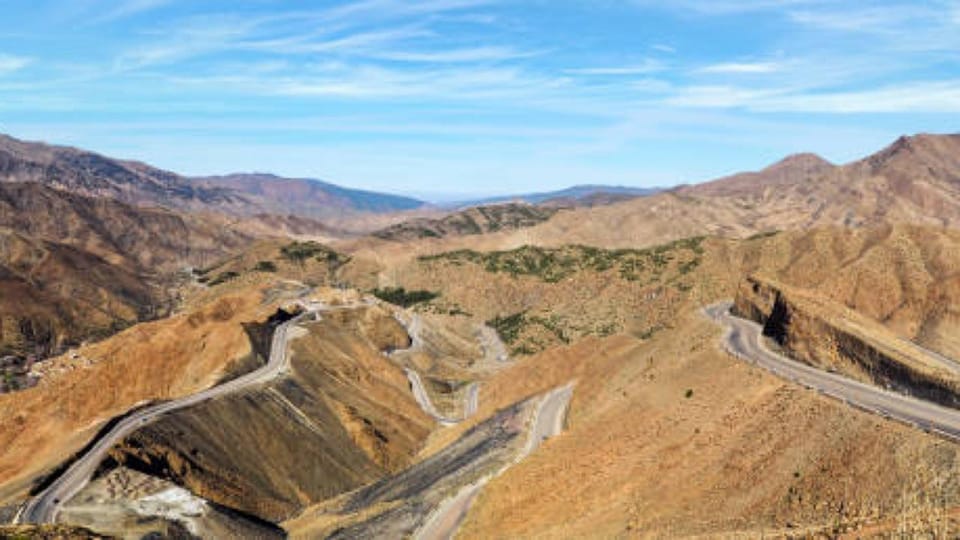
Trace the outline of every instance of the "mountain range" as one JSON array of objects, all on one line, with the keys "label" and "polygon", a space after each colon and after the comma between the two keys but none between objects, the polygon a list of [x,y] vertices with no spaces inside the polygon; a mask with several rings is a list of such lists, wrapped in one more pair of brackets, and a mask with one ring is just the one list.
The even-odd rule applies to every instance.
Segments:
[{"label": "mountain range", "polygon": [[[703,309],[727,302],[775,331],[778,350],[833,380],[839,375],[922,399],[960,385],[952,362],[960,348],[960,135],[916,135],[849,164],[834,164],[812,154],[792,155],[762,170],[644,194],[592,186],[520,200],[444,210],[412,199],[260,174],[196,179],[73,149],[2,139],[0,161],[0,518],[11,519],[62,470],[80,470],[70,456],[94,456],[96,471],[75,496],[50,495],[59,522],[117,536],[283,537],[410,537],[437,521],[464,537],[837,536],[844,532],[917,535],[960,506],[960,491],[938,479],[955,476],[960,444],[806,388],[727,353],[719,340],[739,335]],[[190,406],[149,419],[139,414],[186,399]],[[113,440],[110,427],[130,428]]]}]

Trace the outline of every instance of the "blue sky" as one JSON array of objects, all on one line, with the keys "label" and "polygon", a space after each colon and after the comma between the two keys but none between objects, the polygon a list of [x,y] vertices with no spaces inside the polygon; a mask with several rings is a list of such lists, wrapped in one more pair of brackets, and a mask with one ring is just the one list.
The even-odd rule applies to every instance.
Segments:
[{"label": "blue sky", "polygon": [[551,189],[579,183],[606,183],[645,186],[701,181],[738,170],[757,169],[789,153],[811,150],[839,163],[873,152],[905,132],[960,132],[960,0],[901,1],[791,0],[357,0],[350,2],[255,0],[10,0],[0,21],[0,130],[17,137],[70,144],[192,175],[254,170],[321,178],[348,186],[420,194],[486,194]]}]

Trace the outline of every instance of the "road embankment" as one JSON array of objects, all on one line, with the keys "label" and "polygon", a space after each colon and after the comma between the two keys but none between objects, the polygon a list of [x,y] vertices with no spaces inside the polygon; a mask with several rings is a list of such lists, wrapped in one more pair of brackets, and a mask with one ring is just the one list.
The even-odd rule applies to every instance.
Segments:
[{"label": "road embankment", "polygon": [[792,358],[817,368],[842,374],[857,380],[948,407],[960,408],[960,365],[950,359],[927,350],[895,335],[886,327],[843,306],[769,279],[754,276],[745,280],[739,287],[732,311],[735,315],[762,324],[764,336],[771,339]]}]

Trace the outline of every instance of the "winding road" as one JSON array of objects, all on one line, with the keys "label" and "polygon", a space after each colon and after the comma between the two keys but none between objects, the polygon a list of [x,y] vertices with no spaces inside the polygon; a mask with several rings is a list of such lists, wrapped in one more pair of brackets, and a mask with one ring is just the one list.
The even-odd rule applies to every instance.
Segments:
[{"label": "winding road", "polygon": [[136,430],[156,420],[165,414],[192,406],[202,402],[269,382],[289,369],[289,356],[287,350],[290,329],[309,315],[319,317],[319,313],[331,309],[344,309],[351,306],[326,307],[321,304],[310,304],[307,311],[278,326],[273,335],[268,362],[260,368],[233,380],[186,397],[154,405],[136,412],[122,420],[42,492],[29,501],[18,515],[17,523],[55,523],[62,504],[71,499],[86,486],[96,469],[113,446]]},{"label": "winding road", "polygon": [[[472,382],[467,388],[465,394],[464,410],[461,418],[452,418],[442,415],[433,403],[418,372],[410,368],[404,368],[413,395],[422,410],[442,425],[447,427],[455,425],[472,416],[477,410],[479,406],[479,382]],[[420,335],[422,327],[422,319],[418,314],[414,313],[409,314],[410,320],[406,321],[398,311],[394,311],[394,318],[406,329],[411,341],[410,347],[401,351],[406,353],[417,352],[423,350],[423,341]]]},{"label": "winding road", "polygon": [[508,463],[495,473],[484,477],[462,488],[453,496],[445,500],[433,511],[424,524],[412,537],[416,540],[447,540],[452,538],[465,518],[473,502],[482,489],[488,482],[528,456],[546,440],[561,433],[569,404],[573,391],[573,383],[552,390],[542,396],[533,414],[528,431],[526,444],[517,454],[512,462]]},{"label": "winding road", "polygon": [[[724,347],[730,354],[764,368],[785,379],[790,380],[862,410],[900,421],[960,442],[960,411],[863,383],[798,362],[770,350],[764,345],[761,324],[733,316],[730,312],[732,302],[722,302],[703,309],[706,315],[727,329],[723,339]],[[918,347],[922,354],[928,354],[932,362],[957,365],[955,361]]]}]

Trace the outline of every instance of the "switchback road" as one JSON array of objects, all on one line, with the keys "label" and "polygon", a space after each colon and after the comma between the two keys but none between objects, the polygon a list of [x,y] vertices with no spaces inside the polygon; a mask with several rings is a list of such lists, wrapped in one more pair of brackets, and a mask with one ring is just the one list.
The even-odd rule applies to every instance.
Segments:
[{"label": "switchback road", "polygon": [[573,391],[573,383],[553,390],[542,396],[534,411],[528,428],[526,445],[520,449],[512,462],[508,463],[495,473],[484,477],[462,488],[453,496],[443,501],[427,519],[425,523],[413,536],[417,540],[447,540],[453,537],[480,491],[490,480],[506,471],[511,466],[521,461],[538,448],[543,441],[561,433],[569,404]]},{"label": "switchback road", "polygon": [[[960,410],[952,409],[849,379],[838,374],[826,372],[769,350],[763,343],[762,328],[758,323],[733,316],[730,312],[731,302],[722,302],[703,309],[706,315],[727,329],[723,339],[724,348],[733,355],[764,368],[785,379],[790,380],[862,410],[900,421],[960,442]],[[940,363],[944,363],[945,357],[931,358]]]},{"label": "switchback road", "polygon": [[278,326],[273,335],[269,360],[263,367],[233,380],[186,397],[148,407],[122,420],[76,461],[46,489],[29,501],[20,513],[17,522],[38,523],[55,523],[62,504],[68,501],[86,486],[96,469],[115,444],[138,429],[154,421],[165,414],[192,406],[202,402],[272,381],[289,369],[288,341],[291,328],[308,316],[316,316],[325,311],[358,307],[366,303],[360,303],[355,306],[326,307],[321,304],[310,304],[306,312]]}]

